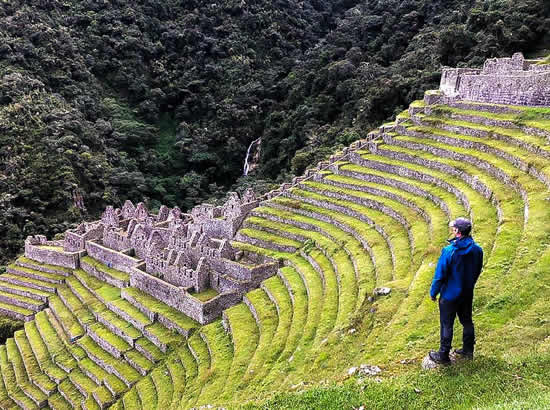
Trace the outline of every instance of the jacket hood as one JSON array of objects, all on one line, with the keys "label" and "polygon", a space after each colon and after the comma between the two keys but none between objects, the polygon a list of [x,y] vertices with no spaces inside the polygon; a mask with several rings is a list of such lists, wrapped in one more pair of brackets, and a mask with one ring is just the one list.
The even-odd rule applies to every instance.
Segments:
[{"label": "jacket hood", "polygon": [[453,247],[454,248],[462,255],[466,254],[472,249],[472,245],[474,244],[472,237],[468,236],[466,237],[458,238],[454,238],[450,240],[449,241]]}]

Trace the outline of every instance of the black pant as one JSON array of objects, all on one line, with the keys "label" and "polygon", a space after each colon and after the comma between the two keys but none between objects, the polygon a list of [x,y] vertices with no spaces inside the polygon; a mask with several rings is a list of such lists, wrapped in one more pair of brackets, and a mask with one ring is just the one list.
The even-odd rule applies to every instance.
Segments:
[{"label": "black pant", "polygon": [[472,319],[472,312],[473,292],[465,295],[461,295],[457,300],[452,301],[448,301],[440,297],[439,301],[440,319],[440,352],[446,354],[450,353],[453,336],[453,327],[455,318],[458,314],[459,320],[463,327],[463,347],[464,351],[473,353],[474,349],[475,339],[474,327]]}]

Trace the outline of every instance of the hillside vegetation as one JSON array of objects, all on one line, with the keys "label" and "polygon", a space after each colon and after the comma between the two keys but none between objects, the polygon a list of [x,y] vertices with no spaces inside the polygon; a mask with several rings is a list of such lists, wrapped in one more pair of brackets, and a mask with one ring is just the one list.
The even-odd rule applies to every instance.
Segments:
[{"label": "hillside vegetation", "polygon": [[[343,144],[363,136],[370,128],[399,111],[438,81],[440,64],[480,65],[486,57],[534,51],[548,43],[549,3],[542,0],[517,1],[427,0],[393,1],[257,1],[225,0],[208,4],[197,1],[152,0],[131,2],[14,0],[0,3],[0,260],[5,261],[21,249],[24,237],[38,232],[54,235],[82,218],[96,217],[106,204],[120,204],[125,200],[146,201],[154,208],[161,203],[188,208],[205,199],[219,197],[234,183],[236,188],[252,184],[264,190],[273,179],[286,179]],[[247,146],[261,135],[261,155],[252,177],[240,179]]]}]

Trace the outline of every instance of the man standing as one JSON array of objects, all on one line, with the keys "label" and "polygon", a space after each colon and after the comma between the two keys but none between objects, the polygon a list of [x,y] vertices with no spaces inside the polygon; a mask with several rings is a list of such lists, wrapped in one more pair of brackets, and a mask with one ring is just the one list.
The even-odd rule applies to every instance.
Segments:
[{"label": "man standing", "polygon": [[440,348],[438,352],[430,351],[429,356],[435,363],[446,364],[450,363],[449,354],[452,342],[454,321],[457,314],[463,327],[463,348],[455,350],[456,354],[468,358],[473,358],[475,339],[474,326],[472,320],[472,307],[474,286],[481,272],[483,261],[483,252],[481,247],[476,244],[470,235],[472,226],[470,221],[465,218],[458,218],[449,224],[455,238],[449,240],[450,244],[443,249],[437,265],[430,292],[431,299],[436,302],[436,296],[440,294],[439,302],[440,320]]}]

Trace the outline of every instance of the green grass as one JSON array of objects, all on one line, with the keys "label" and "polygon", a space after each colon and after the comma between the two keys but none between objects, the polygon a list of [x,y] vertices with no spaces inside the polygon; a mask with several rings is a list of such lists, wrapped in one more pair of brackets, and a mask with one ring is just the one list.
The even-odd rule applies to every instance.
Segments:
[{"label": "green grass", "polygon": [[98,385],[90,378],[84,374],[81,370],[78,369],[73,371],[69,374],[69,378],[74,385],[79,387],[83,390],[89,394],[91,394],[94,390],[98,388]]},{"label": "green grass", "polygon": [[101,323],[95,323],[89,327],[90,331],[94,333],[98,336],[104,341],[111,346],[117,351],[123,353],[133,348],[124,339],[117,335],[111,332],[106,326]]},{"label": "green grass", "polygon": [[218,295],[217,291],[211,288],[199,293],[191,293],[192,296],[197,299],[203,302],[205,302],[211,299],[212,299]]},{"label": "green grass", "polygon": [[47,375],[43,373],[35,356],[25,332],[21,330],[15,333],[14,339],[20,352],[23,363],[29,378],[33,381],[34,384],[40,387],[42,391],[53,392],[56,390],[56,383],[49,379]]},{"label": "green grass", "polygon": [[54,296],[49,299],[49,303],[50,309],[54,311],[57,318],[61,321],[63,328],[71,340],[77,339],[77,338],[82,336],[86,332],[82,326],[78,321],[73,312],[66,307],[63,303],[59,296]]},{"label": "green grass", "polygon": [[136,288],[129,287],[124,289],[124,292],[139,303],[144,306],[150,311],[164,317],[169,321],[184,329],[190,330],[199,327],[199,324],[195,321],[176,309],[163,303],[146,293]]},{"label": "green grass", "polygon": [[142,326],[144,327],[152,323],[148,316],[142,312],[125,299],[117,299],[119,300],[114,300],[110,302],[110,306],[111,305],[118,309],[122,311]]},{"label": "green grass", "polygon": [[41,270],[38,268],[43,268],[48,269],[55,271],[62,272],[66,272],[64,273],[69,274],[73,271],[69,268],[63,267],[61,266],[48,264],[36,261],[32,259],[28,258],[24,256],[17,257],[17,261],[23,263],[30,265],[36,266],[37,268],[36,270]]},{"label": "green grass", "polygon": [[44,402],[46,401],[47,397],[42,391],[30,381],[24,363],[17,346],[13,338],[9,338],[6,343],[6,349],[8,360],[13,366],[16,381],[22,391],[30,397],[37,403]]},{"label": "green grass", "polygon": [[152,358],[157,361],[161,360],[164,356],[164,353],[155,345],[148,339],[144,337],[141,337],[141,338],[135,341],[136,350],[138,348],[139,348],[146,351],[151,357]]},{"label": "green grass", "polygon": [[44,280],[46,283],[48,280],[55,281],[64,281],[66,277],[63,275],[45,272],[21,266],[14,264],[12,264],[7,267],[23,273],[40,280]]},{"label": "green grass", "polygon": [[[39,297],[43,299],[47,298],[49,296],[53,294],[50,292],[44,291],[37,289],[30,288],[25,286],[13,284],[8,282],[2,282],[0,284],[3,288],[7,288],[12,289],[15,291],[20,291],[30,293],[37,296],[36,299]],[[7,296],[12,296],[12,292],[2,291],[10,294]]]},{"label": "green grass", "polygon": [[[307,409],[315,408],[332,409],[356,409],[362,406],[369,409],[387,409],[390,402],[393,409],[423,409],[430,408],[453,409],[468,409],[472,408],[487,409],[541,409],[550,407],[549,363],[547,355],[525,362],[511,363],[488,357],[480,357],[473,361],[464,363],[437,371],[425,372],[414,370],[399,376],[382,375],[382,381],[378,382],[369,378],[359,381],[354,378],[345,383],[324,388],[316,387],[301,393],[281,393],[262,403],[228,407],[232,408]],[[536,378],[545,377],[542,382]]]},{"label": "green grass", "polygon": [[210,353],[210,366],[208,380],[208,385],[203,388],[201,394],[197,400],[197,403],[210,404],[214,402],[222,403],[220,396],[226,383],[235,383],[241,381],[228,379],[228,375],[230,370],[233,358],[233,347],[230,335],[226,333],[222,325],[221,320],[216,321],[201,328],[200,333],[207,345]]},{"label": "green grass", "polygon": [[[77,341],[78,345],[82,347],[86,351],[88,355],[91,355],[99,359],[105,363],[111,366],[115,369],[117,377],[120,377],[125,382],[132,384],[140,380],[141,376],[128,362],[116,358],[104,350],[94,341],[89,336],[85,336]],[[115,383],[118,381],[114,380],[112,381]]]},{"label": "green grass", "polygon": [[261,240],[268,244],[271,243],[278,245],[299,248],[303,245],[301,242],[291,239],[282,237],[268,232],[255,229],[247,228],[239,230],[239,234],[243,235],[247,237]]},{"label": "green grass", "polygon": [[4,385],[8,394],[12,398],[17,402],[22,403],[27,407],[33,409],[38,408],[21,390],[17,384],[16,375],[13,368],[12,364],[8,361],[8,357],[7,353],[6,346],[2,345],[0,347],[0,368]]},{"label": "green grass", "polygon": [[122,281],[129,282],[129,274],[109,267],[98,261],[88,256],[86,256],[81,258],[81,262],[83,262],[93,267],[99,271],[115,279]]},{"label": "green grass", "polygon": [[194,358],[190,352],[187,345],[181,345],[173,354],[169,355],[166,362],[170,377],[173,382],[172,404],[170,408],[178,408],[183,396],[188,388],[187,383],[191,384],[197,374],[197,365]]},{"label": "green grass", "polygon": [[49,352],[52,362],[64,369],[74,369],[77,365],[76,361],[65,348],[65,345],[48,319],[45,311],[38,313],[35,317],[36,326],[40,334],[42,340],[45,344]]},{"label": "green grass", "polygon": [[140,368],[143,369],[148,372],[152,369],[154,364],[140,353],[138,351],[134,350],[130,350],[130,351],[125,352],[124,356],[129,360],[134,363]]},{"label": "green grass", "polygon": [[35,286],[28,286],[31,288],[37,287],[39,289],[49,292],[55,292],[56,284],[51,283],[43,281],[38,279],[26,277],[8,273],[4,273],[1,277],[8,279],[16,280],[20,286],[27,286],[27,284],[33,285]]},{"label": "green grass", "polygon": [[211,364],[212,366],[212,359],[206,343],[200,336],[198,332],[195,332],[188,340],[189,349],[195,358],[197,363],[197,377],[190,389],[187,390],[186,398],[186,402],[181,404],[185,408],[190,407],[194,407],[202,391],[208,384],[212,371]]},{"label": "green grass", "polygon": [[[253,379],[257,374],[262,372],[264,366],[266,366],[266,360],[271,354],[270,350],[279,320],[276,308],[263,289],[256,289],[246,294],[246,297],[257,313],[259,324],[259,337],[258,346],[254,354],[250,360],[248,368],[244,375],[239,381],[245,384],[249,384],[251,379]],[[235,382],[231,380],[228,382]]]},{"label": "green grass", "polygon": [[34,312],[28,309],[18,306],[2,302],[0,302],[0,308],[3,309],[13,312],[18,313],[24,316],[32,316]]},{"label": "green grass", "polygon": [[228,321],[231,331],[232,339],[234,347],[234,355],[228,377],[229,380],[236,381],[232,383],[225,384],[224,396],[228,397],[232,397],[237,390],[241,389],[238,382],[245,376],[248,365],[258,345],[260,336],[258,328],[252,314],[246,305],[241,303],[228,309],[224,313]]},{"label": "green grass", "polygon": [[157,408],[157,394],[155,386],[150,376],[147,376],[142,379],[136,384],[136,390],[140,399],[140,401],[145,407],[150,408]]},{"label": "green grass", "polygon": [[163,363],[162,365],[154,369],[151,373],[151,379],[155,387],[157,395],[157,407],[160,409],[167,409],[171,406],[174,389],[174,384],[180,384],[183,382],[181,378],[172,380],[171,375],[166,363]]}]

